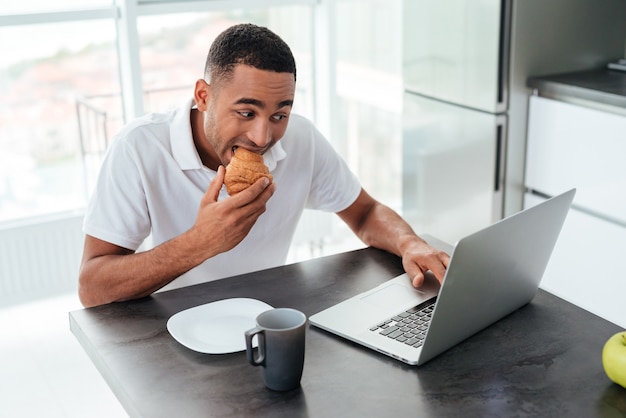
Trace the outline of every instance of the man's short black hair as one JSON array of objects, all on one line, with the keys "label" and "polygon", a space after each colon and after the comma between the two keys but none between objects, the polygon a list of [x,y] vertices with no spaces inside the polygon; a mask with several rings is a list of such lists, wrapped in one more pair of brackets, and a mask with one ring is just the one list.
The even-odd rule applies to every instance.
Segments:
[{"label": "man's short black hair", "polygon": [[212,83],[223,79],[228,80],[232,75],[235,66],[239,64],[247,65],[261,70],[292,73],[295,81],[296,75],[296,69],[295,60],[289,47],[280,37],[267,28],[251,24],[238,24],[227,29],[216,38],[210,48],[206,62],[204,76],[208,83]]}]

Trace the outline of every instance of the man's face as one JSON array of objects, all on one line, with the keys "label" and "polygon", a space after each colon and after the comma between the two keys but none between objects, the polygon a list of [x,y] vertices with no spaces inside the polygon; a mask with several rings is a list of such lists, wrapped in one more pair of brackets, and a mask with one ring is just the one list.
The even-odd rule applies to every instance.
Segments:
[{"label": "man's face", "polygon": [[204,132],[208,144],[212,150],[208,150],[212,157],[218,159],[220,164],[227,165],[234,154],[234,149],[240,146],[261,154],[265,153],[284,135],[293,103],[295,90],[295,82],[293,74],[260,70],[246,65],[239,65],[235,67],[232,79],[211,87],[204,119]]}]

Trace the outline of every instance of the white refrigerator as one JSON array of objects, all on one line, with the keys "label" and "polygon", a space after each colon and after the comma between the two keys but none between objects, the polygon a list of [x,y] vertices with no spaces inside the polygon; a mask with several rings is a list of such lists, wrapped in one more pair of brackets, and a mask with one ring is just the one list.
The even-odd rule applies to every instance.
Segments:
[{"label": "white refrigerator", "polygon": [[418,233],[425,232],[452,243],[464,236],[488,225],[503,217],[503,192],[507,138],[507,111],[509,48],[511,0],[405,0],[403,4],[403,75],[404,79],[403,124],[403,214]]}]

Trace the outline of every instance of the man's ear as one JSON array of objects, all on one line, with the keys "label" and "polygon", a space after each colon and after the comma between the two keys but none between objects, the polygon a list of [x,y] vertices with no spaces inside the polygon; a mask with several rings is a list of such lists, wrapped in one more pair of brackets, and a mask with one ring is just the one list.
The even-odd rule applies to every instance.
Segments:
[{"label": "man's ear", "polygon": [[194,97],[197,107],[199,111],[207,111],[211,93],[211,87],[206,81],[202,79],[198,79],[195,84],[194,93]]}]

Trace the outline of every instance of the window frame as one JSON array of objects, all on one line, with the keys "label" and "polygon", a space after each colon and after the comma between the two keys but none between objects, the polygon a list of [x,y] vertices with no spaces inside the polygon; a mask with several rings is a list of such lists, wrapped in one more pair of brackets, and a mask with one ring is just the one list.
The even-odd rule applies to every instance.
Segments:
[{"label": "window frame", "polygon": [[[138,19],[143,16],[178,13],[223,11],[249,7],[259,8],[292,5],[308,5],[314,8],[321,3],[317,0],[197,0],[187,1],[165,0],[115,0],[110,6],[54,11],[0,14],[0,27],[95,20],[111,19],[115,20],[117,47],[120,67],[119,71],[124,119],[125,123],[144,114],[143,97],[143,90],[140,61],[140,47],[138,29]],[[315,29],[318,20],[314,9],[313,25]],[[313,54],[318,53],[316,47]]]}]

